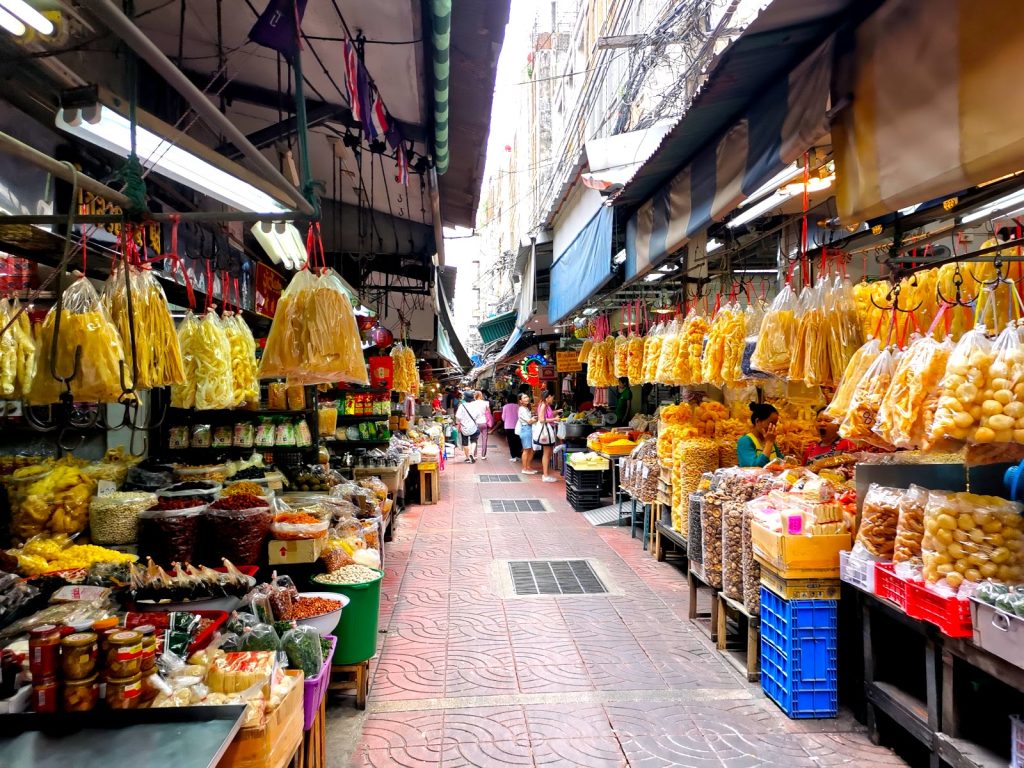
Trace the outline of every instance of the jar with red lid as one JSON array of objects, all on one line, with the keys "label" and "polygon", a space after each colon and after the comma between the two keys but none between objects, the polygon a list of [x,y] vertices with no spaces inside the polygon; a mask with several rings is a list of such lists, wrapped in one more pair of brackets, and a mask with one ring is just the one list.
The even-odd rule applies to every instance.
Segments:
[{"label": "jar with red lid", "polygon": [[107,636],[108,650],[106,661],[106,669],[108,678],[127,678],[137,675],[141,672],[143,652],[142,636],[139,632],[132,630],[122,630]]},{"label": "jar with red lid", "polygon": [[62,697],[63,703],[63,712],[84,712],[91,711],[96,705],[99,699],[100,687],[98,681],[98,674],[94,673],[88,677],[78,680],[65,680]]},{"label": "jar with red lid", "polygon": [[58,701],[59,687],[56,677],[46,677],[34,678],[32,689],[32,701],[34,711],[38,713],[54,713],[58,711]]},{"label": "jar with red lid", "polygon": [[29,650],[30,670],[34,678],[42,678],[53,677],[57,674],[61,635],[58,627],[50,624],[43,624],[31,630],[29,640]]},{"label": "jar with red lid", "polygon": [[136,674],[128,677],[120,678],[107,677],[106,683],[105,702],[110,709],[136,709],[141,702],[142,688],[141,674]]},{"label": "jar with red lid", "polygon": [[94,672],[97,664],[98,652],[98,639],[96,634],[92,632],[79,632],[65,636],[61,642],[61,667],[65,680],[79,680],[90,677]]}]

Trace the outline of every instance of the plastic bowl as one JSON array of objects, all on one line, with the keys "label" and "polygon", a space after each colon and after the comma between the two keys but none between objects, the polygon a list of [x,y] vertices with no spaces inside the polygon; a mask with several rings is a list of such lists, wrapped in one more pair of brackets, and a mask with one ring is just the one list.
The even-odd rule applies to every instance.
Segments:
[{"label": "plastic bowl", "polygon": [[347,596],[333,592],[324,592],[317,591],[299,593],[299,597],[322,598],[341,602],[341,607],[320,616],[296,620],[296,624],[310,626],[317,630],[321,636],[332,634],[340,621],[343,610],[351,600]]}]

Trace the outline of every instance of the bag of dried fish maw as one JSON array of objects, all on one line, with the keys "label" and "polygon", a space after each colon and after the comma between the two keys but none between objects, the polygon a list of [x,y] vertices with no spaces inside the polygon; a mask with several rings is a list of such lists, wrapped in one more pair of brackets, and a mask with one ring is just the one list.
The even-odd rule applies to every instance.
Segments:
[{"label": "bag of dried fish maw", "polygon": [[882,401],[874,431],[887,443],[897,448],[918,449],[926,443],[927,431],[931,424],[940,390],[940,386],[953,345],[949,340],[939,342],[930,336],[915,336],[901,356],[888,391]]},{"label": "bag of dried fish maw", "polygon": [[259,367],[259,378],[287,378],[300,372],[308,353],[307,316],[318,281],[316,276],[306,268],[296,274],[282,293],[273,319]]},{"label": "bag of dried fish maw", "polygon": [[[56,403],[65,386],[52,375],[69,376],[75,372],[76,350],[80,347],[77,373],[70,382],[71,391],[75,401],[113,403],[121,397],[120,370],[125,358],[121,337],[104,308],[99,295],[90,282],[83,276],[76,280],[64,291],[60,330],[57,340],[55,359],[51,360],[57,313],[56,305],[47,313],[39,332],[34,365],[36,372],[29,397],[30,402],[37,404]],[[125,375],[130,381],[130,369]]]},{"label": "bag of dried fish maw", "polygon": [[[127,271],[131,289],[132,315],[134,320],[137,381],[134,388],[147,389],[184,383],[185,378],[184,367],[177,334],[164,292],[151,270],[129,267]],[[128,287],[125,281],[125,268],[121,266],[114,270],[104,287],[104,305],[122,337],[128,356],[126,363],[126,379],[130,380],[132,371],[130,330],[131,326],[128,309]]]},{"label": "bag of dried fish maw", "polygon": [[810,387],[819,386],[829,382],[829,360],[826,346],[827,332],[825,318],[825,304],[830,301],[830,293],[826,282],[821,282],[817,286],[803,290],[800,298],[802,309],[799,315],[793,345],[791,361],[788,377],[791,381],[799,381]]},{"label": "bag of dried fish maw", "polygon": [[847,365],[839,385],[832,400],[825,410],[825,415],[836,421],[840,421],[845,417],[854,392],[862,377],[881,352],[881,341],[876,338],[871,338],[859,348]]},{"label": "bag of dried fish maw", "polygon": [[[7,399],[14,399],[17,390],[18,368],[18,352],[16,335],[13,324],[0,338],[0,398]],[[11,315],[7,299],[3,299],[0,303],[0,331],[10,322]]]},{"label": "bag of dried fish maw", "polygon": [[778,375],[786,375],[789,369],[797,324],[795,314],[797,303],[796,297],[790,285],[786,284],[773,301],[763,318],[758,335],[757,344],[750,361],[753,368],[763,372]]},{"label": "bag of dried fish maw", "polygon": [[232,398],[234,407],[246,405],[258,405],[260,398],[259,382],[257,377],[256,342],[248,325],[239,314],[227,314],[221,321],[231,349]]},{"label": "bag of dried fish maw", "polygon": [[196,380],[195,409],[200,410],[228,409],[234,405],[234,398],[230,342],[219,316],[214,312],[210,311],[199,321],[197,333],[192,340],[193,345],[190,351],[196,360]]},{"label": "bag of dried fish maw", "polygon": [[886,348],[881,351],[861,378],[851,396],[849,407],[839,428],[839,434],[846,439],[866,442],[882,449],[891,450],[891,446],[873,431],[878,419],[878,413],[883,399],[889,388],[898,360],[898,353]]}]

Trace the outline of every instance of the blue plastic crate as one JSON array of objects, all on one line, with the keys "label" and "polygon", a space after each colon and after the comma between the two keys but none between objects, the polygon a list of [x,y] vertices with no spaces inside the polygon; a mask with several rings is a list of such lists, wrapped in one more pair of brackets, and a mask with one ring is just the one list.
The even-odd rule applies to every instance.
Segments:
[{"label": "blue plastic crate", "polygon": [[761,589],[761,685],[766,694],[791,718],[827,718],[836,716],[838,707],[837,684],[837,601],[806,600],[802,601],[787,601],[765,588]]}]

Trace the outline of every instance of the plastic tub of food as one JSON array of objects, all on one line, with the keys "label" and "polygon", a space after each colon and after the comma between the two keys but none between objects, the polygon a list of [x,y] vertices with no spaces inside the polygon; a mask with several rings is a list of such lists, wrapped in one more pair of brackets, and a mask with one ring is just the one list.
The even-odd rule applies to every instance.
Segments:
[{"label": "plastic tub of food", "polygon": [[211,506],[206,509],[204,516],[214,551],[221,556],[236,564],[250,565],[258,562],[269,534],[274,515],[269,506],[240,509],[218,509]]},{"label": "plastic tub of food", "polygon": [[138,533],[139,554],[144,557],[149,556],[157,563],[166,567],[175,562],[185,563],[194,561],[194,552],[202,514],[206,508],[205,503],[192,507],[171,510],[149,509],[139,514]]},{"label": "plastic tub of food", "polygon": [[209,503],[213,502],[220,494],[222,490],[222,483],[206,480],[193,480],[179,482],[161,489],[156,492],[157,499],[172,498],[193,498]]}]

